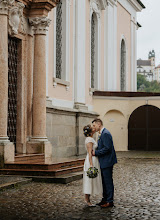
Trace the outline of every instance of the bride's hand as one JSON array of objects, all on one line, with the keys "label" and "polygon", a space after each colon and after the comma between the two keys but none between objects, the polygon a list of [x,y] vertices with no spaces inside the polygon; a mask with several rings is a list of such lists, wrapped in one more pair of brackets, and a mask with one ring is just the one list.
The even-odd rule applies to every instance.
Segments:
[{"label": "bride's hand", "polygon": [[95,151],[92,150],[92,156],[95,156]]}]

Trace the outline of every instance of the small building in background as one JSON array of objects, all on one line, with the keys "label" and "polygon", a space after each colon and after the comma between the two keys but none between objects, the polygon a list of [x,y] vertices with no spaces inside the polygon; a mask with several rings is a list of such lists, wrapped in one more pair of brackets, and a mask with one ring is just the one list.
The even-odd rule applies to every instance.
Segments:
[{"label": "small building in background", "polygon": [[155,80],[158,82],[160,82],[160,63],[159,65],[155,67]]},{"label": "small building in background", "polygon": [[156,80],[155,73],[155,51],[153,50],[149,52],[148,56],[148,60],[144,60],[140,59],[137,60],[137,74],[140,74],[145,76],[146,78],[146,80],[150,81],[150,82],[154,80]]}]

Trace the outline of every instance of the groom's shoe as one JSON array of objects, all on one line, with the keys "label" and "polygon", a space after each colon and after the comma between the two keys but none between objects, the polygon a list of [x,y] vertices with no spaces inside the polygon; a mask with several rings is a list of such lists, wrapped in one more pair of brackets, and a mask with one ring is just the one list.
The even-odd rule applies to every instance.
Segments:
[{"label": "groom's shoe", "polygon": [[106,201],[102,200],[102,201],[96,204],[96,205],[100,206],[106,203]]},{"label": "groom's shoe", "polygon": [[100,205],[103,209],[104,208],[113,207],[114,205],[114,203],[112,201],[111,203],[107,203]]}]

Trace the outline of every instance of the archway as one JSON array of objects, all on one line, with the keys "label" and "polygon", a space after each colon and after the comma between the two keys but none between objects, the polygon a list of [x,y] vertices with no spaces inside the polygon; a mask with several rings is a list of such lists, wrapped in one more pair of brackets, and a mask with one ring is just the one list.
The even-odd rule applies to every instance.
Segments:
[{"label": "archway", "polygon": [[108,111],[105,115],[103,119],[104,124],[104,128],[105,127],[110,131],[112,135],[115,148],[116,151],[126,151],[127,149],[127,131],[126,120],[122,112],[121,112],[117,110],[113,109],[109,111]]},{"label": "archway", "polygon": [[155,151],[159,151],[160,149],[160,109],[154,106],[150,105],[139,106],[136,110],[134,110],[129,119],[128,128],[128,149],[131,150],[136,150]]}]

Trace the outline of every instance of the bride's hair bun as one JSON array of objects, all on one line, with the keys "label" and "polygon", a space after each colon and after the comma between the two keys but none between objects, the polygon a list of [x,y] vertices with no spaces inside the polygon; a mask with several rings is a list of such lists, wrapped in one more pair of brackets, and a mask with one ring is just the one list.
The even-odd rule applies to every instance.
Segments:
[{"label": "bride's hair bun", "polygon": [[91,125],[86,125],[88,126],[84,126],[83,131],[84,135],[87,137],[91,136],[92,132],[92,128]]}]

